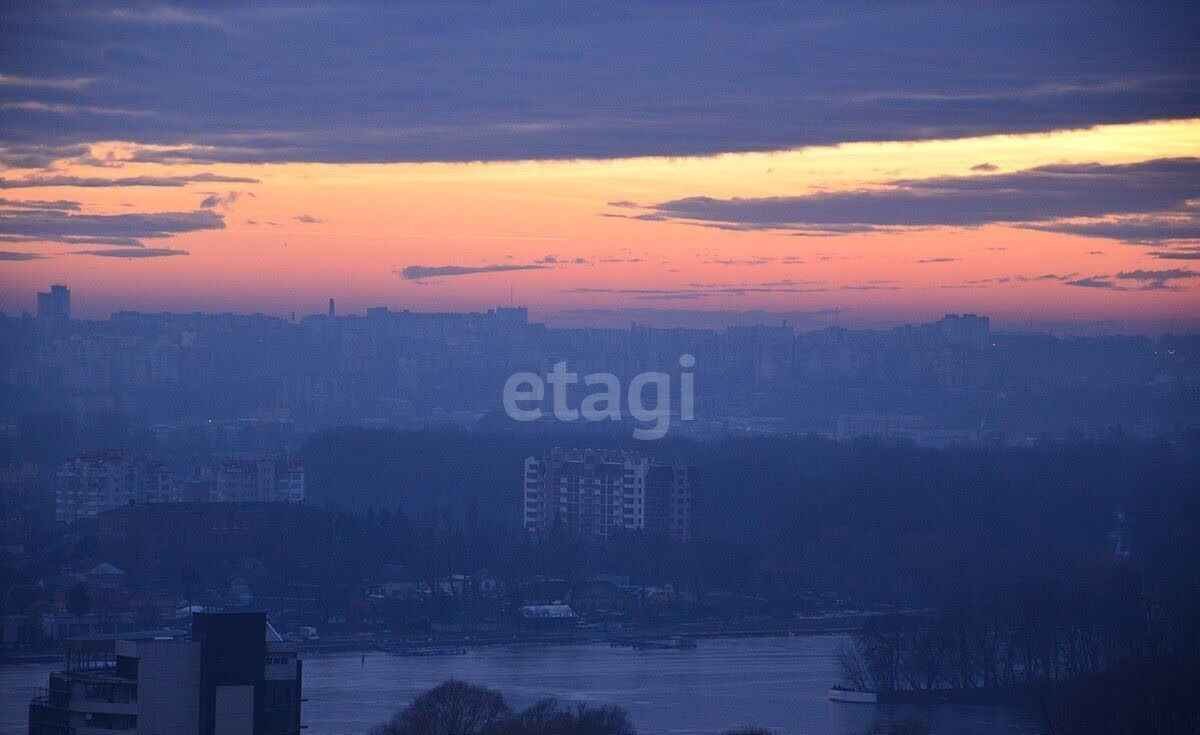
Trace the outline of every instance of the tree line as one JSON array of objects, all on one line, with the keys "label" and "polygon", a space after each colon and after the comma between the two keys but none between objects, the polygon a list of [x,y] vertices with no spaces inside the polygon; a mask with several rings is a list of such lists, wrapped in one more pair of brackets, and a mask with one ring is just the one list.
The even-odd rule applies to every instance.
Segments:
[{"label": "tree line", "polygon": [[1150,603],[1136,574],[1121,569],[1093,578],[1070,581],[968,582],[935,611],[919,615],[878,617],[867,623],[839,653],[839,664],[846,683],[858,689],[880,692],[993,691],[1075,680],[1111,669],[1119,663],[1140,655],[1165,649],[1150,617]]},{"label": "tree line", "polygon": [[[419,695],[389,720],[371,729],[368,735],[637,735],[630,716],[622,707],[609,705],[564,704],[554,699],[543,699],[522,710],[514,711],[498,691],[457,680],[449,680]],[[867,735],[928,735],[928,730],[918,721],[904,720],[893,723],[876,725]],[[772,735],[768,730],[750,727],[727,731],[722,735]]]}]

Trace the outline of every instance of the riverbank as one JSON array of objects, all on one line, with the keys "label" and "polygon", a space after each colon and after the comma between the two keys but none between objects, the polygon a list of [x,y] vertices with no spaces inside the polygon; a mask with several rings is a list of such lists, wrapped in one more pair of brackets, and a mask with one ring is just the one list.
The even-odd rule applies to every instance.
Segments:
[{"label": "riverbank", "polygon": [[[726,622],[692,622],[637,626],[607,630],[573,628],[558,630],[513,627],[499,631],[459,633],[441,631],[397,635],[375,634],[344,635],[296,641],[300,652],[311,654],[381,651],[405,645],[417,646],[433,644],[457,647],[479,647],[520,644],[525,645],[566,645],[609,642],[627,644],[646,639],[669,638],[683,638],[699,640],[721,638],[763,638],[809,635],[848,634],[858,631],[865,622],[878,614],[865,612],[849,614],[796,619],[730,623]],[[51,663],[61,660],[63,655],[60,648],[38,651],[0,653],[0,664]]]},{"label": "riverbank", "polygon": [[779,621],[764,621],[760,623],[683,623],[632,627],[613,630],[572,629],[560,630],[519,629],[467,634],[439,632],[417,635],[340,637],[297,642],[301,653],[332,653],[378,651],[407,645],[416,646],[436,645],[459,647],[482,647],[518,644],[536,646],[569,645],[595,643],[631,644],[641,640],[662,638],[713,639],[763,638],[812,635],[848,634],[858,631],[871,614],[863,614],[800,619],[783,624]]}]

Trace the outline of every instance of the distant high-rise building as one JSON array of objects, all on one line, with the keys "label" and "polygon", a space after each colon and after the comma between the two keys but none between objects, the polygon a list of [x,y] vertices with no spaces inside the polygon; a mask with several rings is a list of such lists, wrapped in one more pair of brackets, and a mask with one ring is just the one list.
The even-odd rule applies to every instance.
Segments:
[{"label": "distant high-rise building", "polygon": [[983,349],[991,343],[990,322],[989,317],[968,313],[961,314],[947,314],[937,322],[938,332],[947,344],[962,346],[967,346],[977,349]]},{"label": "distant high-rise building", "polygon": [[37,297],[37,316],[39,320],[52,323],[64,323],[70,320],[70,290],[64,285],[55,283],[48,292],[38,292]]},{"label": "distant high-rise building", "polygon": [[691,480],[688,466],[662,464],[632,453],[623,451],[556,449],[542,458],[530,457],[525,460],[523,481],[524,523],[526,530],[533,534],[544,534],[557,526],[589,538],[605,539],[622,530],[641,531],[666,535],[675,540],[685,541],[690,538],[691,510]]},{"label": "distant high-rise building", "polygon": [[335,306],[335,300],[331,297],[328,302],[328,317],[333,319],[336,315]]}]

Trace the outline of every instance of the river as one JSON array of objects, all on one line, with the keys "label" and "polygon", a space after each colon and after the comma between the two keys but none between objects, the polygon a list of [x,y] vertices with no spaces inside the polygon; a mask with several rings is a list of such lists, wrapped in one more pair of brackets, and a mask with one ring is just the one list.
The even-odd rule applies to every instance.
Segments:
[{"label": "river", "polygon": [[[846,638],[832,635],[777,638],[700,640],[695,650],[641,651],[598,644],[540,646],[520,645],[468,649],[467,654],[423,657],[399,657],[381,653],[305,656],[303,720],[310,735],[362,735],[421,692],[450,677],[499,689],[515,709],[547,696],[599,704],[618,704],[628,709],[640,735],[681,733],[712,734],[738,726],[757,725],[780,735],[855,735],[867,731],[875,721],[917,716],[934,732],[958,735],[1036,735],[1038,729],[1030,716],[1002,706],[883,706],[828,703],[825,691],[837,678],[836,649]],[[50,664],[0,665],[0,735],[24,735],[27,700],[55,666]]]}]

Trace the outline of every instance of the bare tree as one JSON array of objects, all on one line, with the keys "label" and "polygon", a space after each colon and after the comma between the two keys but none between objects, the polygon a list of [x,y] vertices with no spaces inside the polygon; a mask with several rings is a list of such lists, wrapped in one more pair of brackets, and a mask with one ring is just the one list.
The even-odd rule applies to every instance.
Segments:
[{"label": "bare tree", "polygon": [[837,652],[837,659],[841,675],[844,683],[859,691],[870,691],[874,689],[874,683],[870,674],[868,668],[855,643],[841,644]]},{"label": "bare tree", "polygon": [[454,680],[450,680],[419,696],[389,722],[375,728],[371,735],[480,735],[511,718],[511,712],[500,693],[496,691]]},{"label": "bare tree", "polygon": [[591,707],[580,703],[573,708],[564,707],[552,699],[544,699],[521,712],[516,718],[519,727],[514,730],[522,735],[634,735],[635,731],[626,711],[620,707],[610,706]]}]

